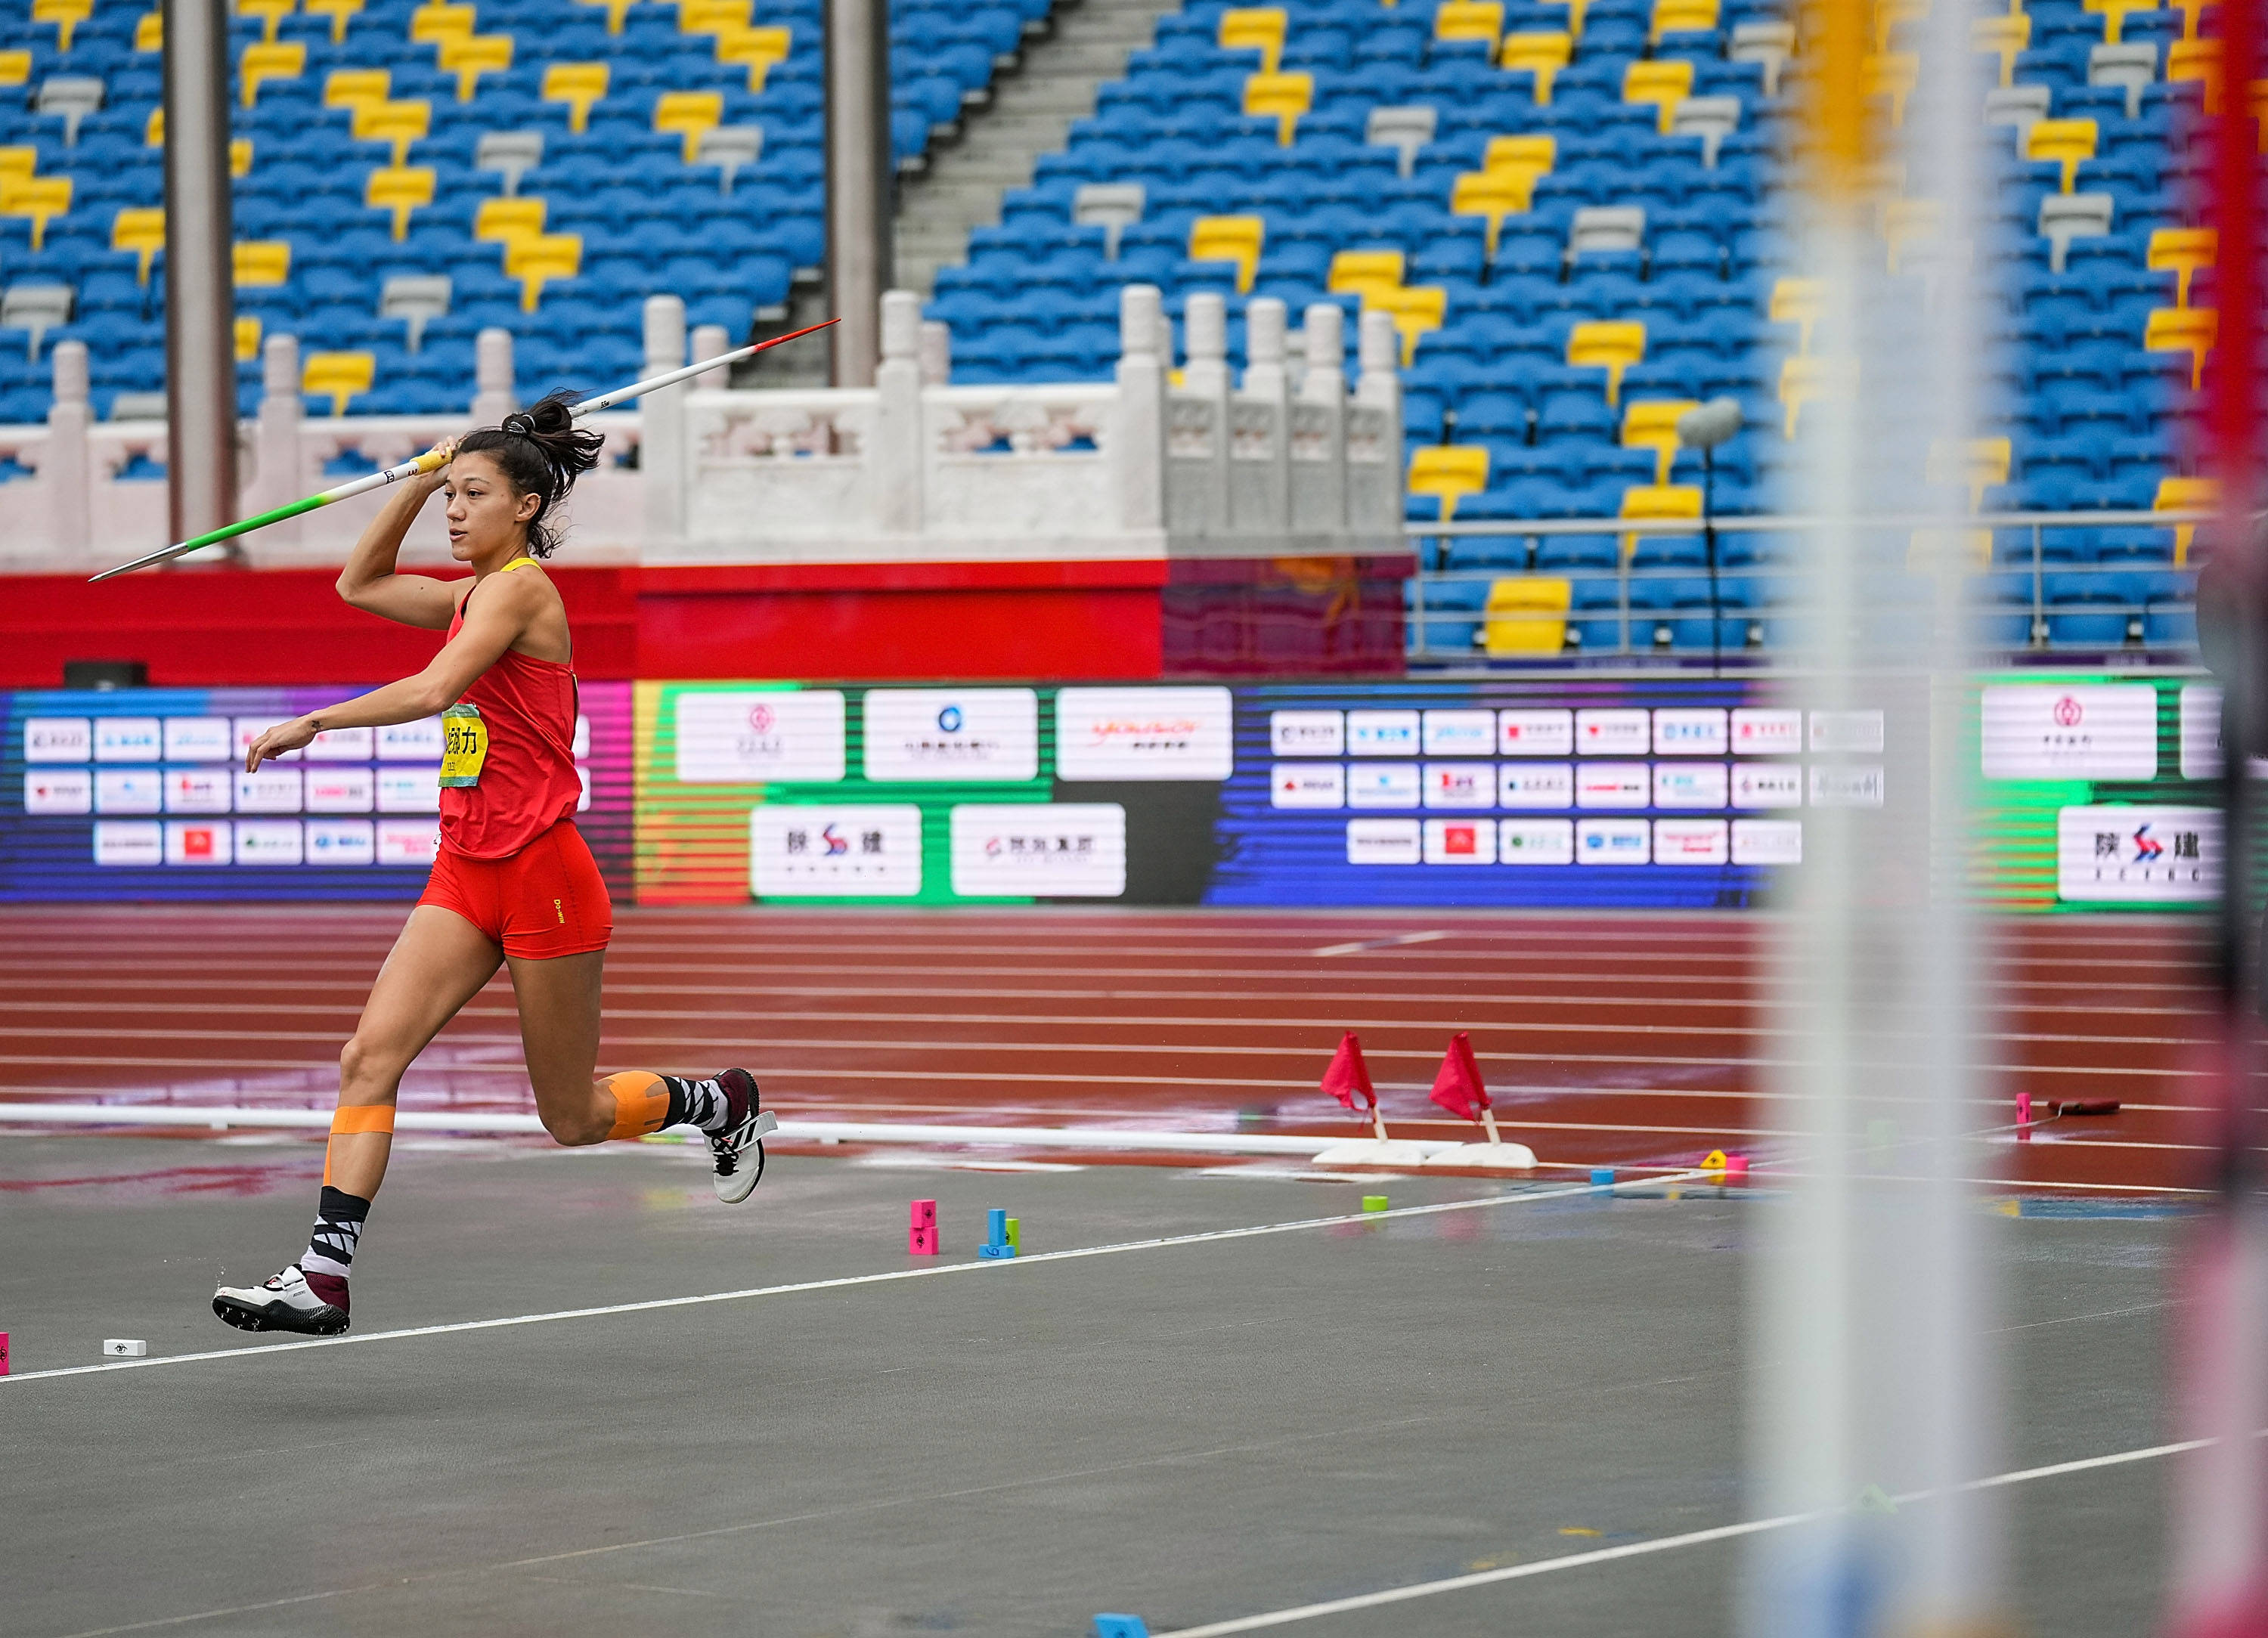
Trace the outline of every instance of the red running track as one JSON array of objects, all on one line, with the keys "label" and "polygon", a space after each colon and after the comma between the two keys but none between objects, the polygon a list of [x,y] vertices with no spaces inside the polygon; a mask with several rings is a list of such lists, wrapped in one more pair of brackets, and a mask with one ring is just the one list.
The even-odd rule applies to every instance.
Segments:
[{"label": "red running track", "polygon": [[[1792,1134],[1773,1069],[1786,1043],[1761,1003],[1769,922],[1758,916],[1073,911],[909,912],[627,910],[608,959],[601,1068],[755,1069],[770,1105],[790,1118],[1273,1130],[1357,1135],[1317,1083],[1342,1030],[1357,1029],[1398,1135],[1462,1135],[1425,1097],[1449,1033],[1469,1029],[1505,1129],[1551,1164],[1685,1165],[1716,1146],[1769,1155]],[[404,913],[399,907],[16,908],[0,963],[0,1102],[65,1099],[328,1108],[337,1053]],[[2117,1116],[2051,1123],[2025,1144],[1993,1140],[2003,1181],[2134,1191],[2193,1186],[2202,1179],[2187,1064],[2211,1017],[2191,953],[2196,922],[2123,916],[2004,919],[1987,982],[1995,1015],[1979,1051],[2009,1095],[2121,1101]],[[500,977],[442,1035],[406,1078],[402,1106],[429,1110],[529,1109],[509,985]],[[1978,1104],[1976,1130],[2008,1127],[2008,1102]]]}]

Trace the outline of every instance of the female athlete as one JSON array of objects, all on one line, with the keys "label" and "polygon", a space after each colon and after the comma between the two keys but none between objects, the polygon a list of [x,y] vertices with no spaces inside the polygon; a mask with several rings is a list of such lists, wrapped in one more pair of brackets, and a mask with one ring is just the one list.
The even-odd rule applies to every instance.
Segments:
[{"label": "female athlete", "polygon": [[[593,1079],[600,1044],[601,969],[612,925],[608,892],[573,819],[582,790],[571,753],[578,709],[570,630],[561,595],[540,566],[558,543],[547,520],[597,459],[600,435],[575,428],[563,395],[551,395],[525,412],[438,447],[447,465],[407,481],[361,537],[337,584],[349,604],[404,624],[448,631],[444,647],[420,674],[267,730],[247,751],[247,770],[306,745],[325,730],[402,724],[440,713],[445,731],[438,856],[428,885],[381,968],[353,1036],[341,1054],[341,1083],[314,1229],[306,1252],[261,1286],[217,1289],[214,1312],[239,1329],[335,1334],[349,1328],[349,1275],[358,1239],[388,1163],[401,1076],[440,1029],[508,963],[535,1103],[545,1129],[562,1145],[589,1145],[689,1123],[708,1135],[720,1200],[745,1200],[763,1171],[762,1135],[775,1127],[747,1071],[733,1068],[700,1081],[635,1070]],[[409,526],[436,488],[445,493],[452,555],[475,573],[453,583],[395,570],[397,553]]]}]

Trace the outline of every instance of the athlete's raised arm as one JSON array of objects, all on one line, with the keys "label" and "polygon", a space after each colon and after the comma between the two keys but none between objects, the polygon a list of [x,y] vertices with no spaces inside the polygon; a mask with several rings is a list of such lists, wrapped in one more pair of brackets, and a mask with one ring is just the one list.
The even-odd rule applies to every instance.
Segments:
[{"label": "athlete's raised arm", "polygon": [[[403,480],[361,535],[335,584],[340,597],[353,606],[403,624],[430,629],[446,629],[455,611],[455,584],[421,574],[405,574],[396,571],[397,555],[409,526],[428,497],[448,481],[446,463],[436,470]],[[452,437],[434,447],[446,452],[457,441]]]}]

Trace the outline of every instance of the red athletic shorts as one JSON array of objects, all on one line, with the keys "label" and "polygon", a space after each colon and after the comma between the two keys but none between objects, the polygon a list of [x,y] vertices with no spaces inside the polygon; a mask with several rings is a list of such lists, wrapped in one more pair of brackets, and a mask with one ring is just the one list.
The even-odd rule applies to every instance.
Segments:
[{"label": "red athletic shorts", "polygon": [[609,942],[612,922],[609,894],[591,853],[573,822],[562,820],[513,856],[496,860],[473,859],[443,848],[436,858],[428,884],[418,902],[446,908],[471,923],[512,957],[543,959],[604,950]]}]

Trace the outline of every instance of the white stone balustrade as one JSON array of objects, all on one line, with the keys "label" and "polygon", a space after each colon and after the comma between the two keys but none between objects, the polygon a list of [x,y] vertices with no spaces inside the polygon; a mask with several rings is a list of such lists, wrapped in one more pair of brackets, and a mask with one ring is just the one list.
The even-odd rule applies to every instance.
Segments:
[{"label": "white stone balustrade", "polygon": [[[1172,334],[1155,288],[1132,285],[1122,293],[1122,355],[1113,382],[981,386],[950,384],[949,338],[907,291],[883,298],[883,358],[873,389],[745,392],[695,381],[650,395],[635,409],[591,418],[608,440],[600,467],[579,483],[570,515],[573,562],[672,565],[1300,556],[1402,552],[1399,390],[1391,320],[1366,314],[1358,384],[1346,387],[1340,309],[1322,304],[1305,314],[1303,357],[1290,356],[1282,303],[1251,303],[1242,378],[1232,378],[1221,298],[1200,294],[1188,304],[1181,381],[1174,385]],[[66,341],[54,349],[55,403],[45,426],[0,427],[0,572],[91,572],[166,543],[163,422],[92,422],[84,344]],[[247,512],[269,509],[411,454],[467,426],[467,416],[311,415],[299,395],[298,342],[280,334],[265,342],[261,407],[239,432],[240,484]],[[335,565],[387,496],[382,491],[246,536],[245,558],[264,568]],[[495,329],[479,337],[472,424],[493,424],[514,406],[511,335]],[[647,372],[658,374],[688,357],[681,303],[657,296],[644,306]],[[411,532],[405,562],[446,562],[446,531],[434,505]],[[725,333],[709,328],[691,338],[695,359],[726,350]]]}]

